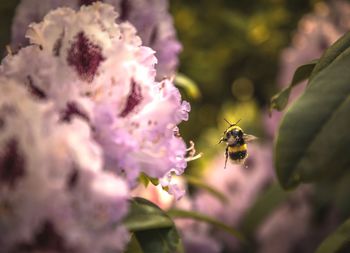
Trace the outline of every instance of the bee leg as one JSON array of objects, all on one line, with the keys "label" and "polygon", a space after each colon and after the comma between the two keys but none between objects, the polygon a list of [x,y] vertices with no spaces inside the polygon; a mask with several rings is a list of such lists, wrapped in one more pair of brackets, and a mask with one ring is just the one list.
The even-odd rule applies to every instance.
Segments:
[{"label": "bee leg", "polygon": [[226,169],[227,162],[228,158],[228,147],[226,147],[225,154],[225,164],[224,169]]}]

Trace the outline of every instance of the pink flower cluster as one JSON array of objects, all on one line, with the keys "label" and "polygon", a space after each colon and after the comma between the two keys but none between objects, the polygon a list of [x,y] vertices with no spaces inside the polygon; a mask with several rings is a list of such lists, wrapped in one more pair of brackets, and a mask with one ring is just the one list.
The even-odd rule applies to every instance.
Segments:
[{"label": "pink flower cluster", "polygon": [[41,23],[31,25],[27,35],[33,45],[23,48],[15,55],[6,57],[0,70],[0,74],[17,80],[26,85],[37,98],[53,101],[63,121],[69,121],[74,117],[82,118],[91,126],[95,140],[99,143],[103,150],[104,168],[124,175],[132,186],[142,171],[149,176],[158,178],[167,177],[170,173],[182,174],[186,166],[186,145],[178,134],[176,126],[183,120],[187,120],[190,107],[188,103],[181,100],[180,93],[168,78],[156,83],[154,65],[157,61],[153,50],[142,45],[134,27],[127,23],[115,24],[117,14],[110,5],[96,3],[89,6],[82,6],[80,11],[76,12],[68,8],[61,8],[49,13]]},{"label": "pink flower cluster", "polygon": [[[181,50],[181,45],[177,40],[172,18],[168,11],[168,0],[101,0],[99,1],[112,5],[119,14],[117,18],[118,22],[123,22],[128,21],[136,28],[138,35],[142,40],[143,45],[147,46],[156,51],[156,56],[158,63],[156,67],[157,73],[157,79],[160,80],[166,77],[170,77],[174,75],[178,64],[178,55]],[[83,5],[89,5],[100,0],[48,0],[43,1],[37,0],[22,0],[17,8],[12,28],[12,44],[16,47],[29,44],[24,36],[26,30],[29,24],[33,22],[39,22],[50,11],[59,7],[69,7],[77,11]]]},{"label": "pink flower cluster", "polygon": [[[127,231],[119,223],[128,210],[128,188],[124,181],[116,175],[102,169],[101,149],[91,137],[91,131],[89,125],[83,120],[74,117],[70,123],[60,120],[51,103],[38,103],[28,92],[23,85],[14,80],[0,78],[1,91],[0,96],[0,183],[0,229],[1,233],[0,244],[2,252],[36,252],[42,250],[51,250],[55,252],[103,252],[109,248],[120,252],[128,239]],[[39,238],[43,234],[49,238],[45,241]]]},{"label": "pink flower cluster", "polygon": [[[156,80],[156,58],[152,49],[142,45],[134,27],[128,22],[116,23],[117,13],[110,4],[94,3],[88,6],[83,6],[77,12],[67,7],[57,9],[48,13],[42,22],[31,24],[26,34],[31,44],[4,59],[0,67],[0,214],[0,249],[16,252],[34,252],[42,250],[53,252],[121,252],[130,236],[120,222],[128,210],[129,190],[135,186],[141,173],[160,179],[161,184],[178,199],[183,192],[171,179],[172,174],[181,175],[186,167],[186,146],[178,131],[177,125],[188,118],[190,104],[182,100],[179,92],[170,79]],[[43,245],[43,234],[49,237]]]}]

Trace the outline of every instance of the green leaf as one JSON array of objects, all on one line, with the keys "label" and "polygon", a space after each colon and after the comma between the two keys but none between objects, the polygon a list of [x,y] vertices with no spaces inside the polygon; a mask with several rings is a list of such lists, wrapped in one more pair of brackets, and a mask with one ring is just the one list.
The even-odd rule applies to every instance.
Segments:
[{"label": "green leaf", "polygon": [[150,182],[155,186],[157,186],[159,183],[159,179],[157,178],[153,178],[142,172],[139,177],[138,180],[138,181],[146,187],[147,187]]},{"label": "green leaf", "polygon": [[350,174],[348,171],[346,174],[342,175],[342,176],[335,185],[333,180],[331,184],[333,187],[330,192],[330,201],[333,201],[336,209],[340,217],[345,218],[349,217],[350,215],[350,202],[348,201],[350,194]]},{"label": "green leaf", "polygon": [[288,103],[289,98],[291,90],[292,89],[291,86],[288,86],[288,87],[284,89],[272,97],[270,103],[270,111],[273,109],[280,111],[284,110]]},{"label": "green leaf", "polygon": [[321,71],[327,67],[339,56],[350,46],[350,32],[348,32],[340,38],[331,46],[327,49],[321,58],[316,65],[310,76],[310,80],[311,80]]},{"label": "green leaf", "polygon": [[148,186],[150,181],[148,177],[145,173],[141,173],[138,179],[139,183],[140,183],[145,187],[147,187]]},{"label": "green leaf", "polygon": [[310,75],[315,67],[318,61],[319,60],[314,60],[309,63],[299,66],[296,70],[292,79],[292,81],[289,86],[271,98],[270,109],[275,109],[279,111],[282,111],[287,106],[291,90],[295,86],[304,80],[308,79]]},{"label": "green leaf", "polygon": [[279,206],[282,202],[286,200],[289,194],[285,191],[276,183],[270,186],[256,201],[246,214],[242,223],[242,229],[246,234],[250,235],[254,233],[259,226],[264,221],[267,216],[271,214],[274,209]]},{"label": "green leaf", "polygon": [[308,79],[313,70],[317,64],[319,60],[320,59],[316,59],[314,60],[313,60],[308,63],[302,65],[297,68],[293,76],[292,81],[290,85],[292,87],[305,80]]},{"label": "green leaf", "polygon": [[188,184],[204,190],[211,194],[212,195],[217,198],[223,203],[227,203],[228,201],[227,197],[222,193],[211,186],[207,184],[200,179],[197,178],[197,177],[186,175],[185,177]]},{"label": "green leaf", "polygon": [[173,227],[167,228],[155,229],[136,232],[135,236],[139,244],[142,249],[142,252],[147,253],[167,253],[182,252],[182,244],[178,233],[174,225]]},{"label": "green leaf", "polygon": [[275,147],[275,166],[278,178],[282,186],[286,189],[292,188],[303,182],[313,182],[323,178],[338,176],[343,171],[349,168],[350,162],[350,157],[347,152],[350,148],[350,135],[348,134],[350,123],[349,110],[350,112],[350,72],[348,69],[350,65],[350,48],[341,54],[311,80],[304,93],[293,105],[286,113],[280,127],[278,136]]},{"label": "green leaf", "polygon": [[173,221],[157,206],[151,202],[147,200],[142,198],[137,197],[131,200],[128,216],[124,220],[124,225],[132,232],[160,228],[168,228],[173,226]]},{"label": "green leaf", "polygon": [[193,99],[197,99],[201,98],[201,93],[199,89],[197,84],[192,80],[188,77],[183,74],[178,73],[175,78],[175,84],[179,87],[183,88],[188,96]]},{"label": "green leaf", "polygon": [[149,177],[150,182],[155,186],[156,186],[159,184],[159,180],[160,179],[156,178]]},{"label": "green leaf", "polygon": [[341,226],[337,228],[335,232],[334,232],[325,239],[321,244],[316,251],[316,253],[334,253],[341,249],[345,244],[349,243],[350,239],[350,219],[347,219]]},{"label": "green leaf", "polygon": [[128,217],[124,221],[124,223],[129,230],[129,231],[133,233],[131,242],[129,244],[126,252],[134,253],[164,253],[183,252],[182,242],[174,224],[170,217],[157,206],[148,200],[137,197],[131,200]]},{"label": "green leaf", "polygon": [[292,88],[298,84],[302,81],[309,78],[309,82],[321,71],[327,67],[339,56],[350,46],[350,33],[346,33],[346,34],[336,41],[332,46],[327,49],[323,55],[320,60],[314,60],[309,63],[299,66],[296,70],[293,77],[291,84],[280,92],[271,98],[270,109],[275,109],[281,112],[287,106],[290,94]]},{"label": "green leaf", "polygon": [[142,249],[140,244],[135,235],[136,234],[132,234],[131,238],[128,244],[127,248],[124,253],[144,253],[144,251]]},{"label": "green leaf", "polygon": [[247,241],[245,237],[239,232],[231,227],[215,219],[200,213],[196,212],[179,209],[172,209],[167,212],[170,217],[175,218],[189,218],[208,223],[232,235],[236,238],[240,240],[241,242],[246,243]]}]

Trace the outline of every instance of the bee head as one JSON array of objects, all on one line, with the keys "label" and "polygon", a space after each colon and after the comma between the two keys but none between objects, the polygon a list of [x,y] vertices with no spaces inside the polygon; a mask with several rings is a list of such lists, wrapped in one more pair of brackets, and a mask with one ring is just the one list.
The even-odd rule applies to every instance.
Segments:
[{"label": "bee head", "polygon": [[229,137],[231,136],[237,139],[238,138],[243,138],[244,133],[243,132],[241,128],[236,126],[235,126],[229,131],[227,131],[226,136]]},{"label": "bee head", "polygon": [[242,144],[253,141],[257,139],[258,138],[252,135],[246,134],[245,134],[242,129],[238,126],[236,125],[241,121],[239,120],[233,124],[228,121],[229,120],[224,119],[229,125],[229,127],[224,131],[223,135],[220,140],[219,143],[220,144],[221,142],[225,142],[229,145]]},{"label": "bee head", "polygon": [[229,127],[224,131],[223,136],[220,140],[219,143],[224,142],[231,142],[234,140],[239,139],[237,138],[242,138],[244,133],[243,132],[241,128],[237,126],[240,120],[239,120],[235,123],[234,124],[230,123],[227,119],[223,119],[229,124]]}]

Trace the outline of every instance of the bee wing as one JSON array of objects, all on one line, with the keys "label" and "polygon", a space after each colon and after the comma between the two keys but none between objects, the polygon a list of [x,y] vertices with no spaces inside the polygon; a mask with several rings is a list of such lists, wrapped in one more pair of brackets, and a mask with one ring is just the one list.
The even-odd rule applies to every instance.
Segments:
[{"label": "bee wing", "polygon": [[256,136],[247,134],[245,134],[244,133],[243,138],[245,142],[250,142],[258,139]]}]

